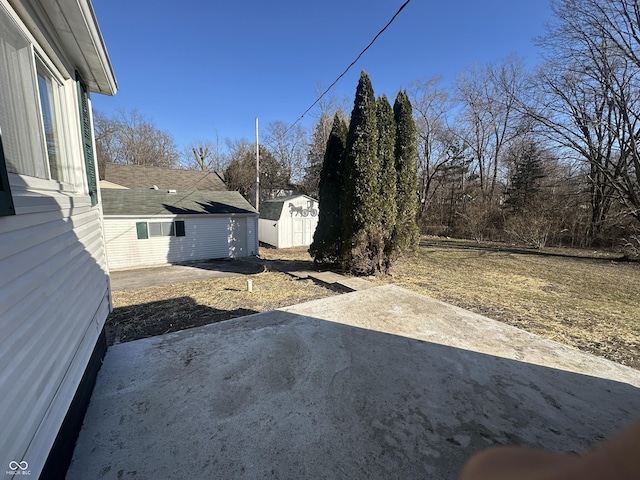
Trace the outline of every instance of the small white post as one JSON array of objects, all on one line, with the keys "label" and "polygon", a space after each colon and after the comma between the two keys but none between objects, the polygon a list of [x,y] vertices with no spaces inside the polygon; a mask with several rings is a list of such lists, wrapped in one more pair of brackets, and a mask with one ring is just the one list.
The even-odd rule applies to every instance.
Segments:
[{"label": "small white post", "polygon": [[253,290],[253,286],[252,279],[247,279],[247,291],[251,293]]}]

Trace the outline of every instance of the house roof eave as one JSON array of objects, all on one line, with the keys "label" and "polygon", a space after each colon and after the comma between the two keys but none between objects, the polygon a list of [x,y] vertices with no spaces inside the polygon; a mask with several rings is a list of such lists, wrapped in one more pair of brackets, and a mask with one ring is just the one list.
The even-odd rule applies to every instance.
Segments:
[{"label": "house roof eave", "polygon": [[77,70],[91,92],[114,96],[118,88],[111,62],[90,0],[8,0],[39,44],[50,58],[59,66],[64,65],[70,76],[74,74],[73,70]]}]

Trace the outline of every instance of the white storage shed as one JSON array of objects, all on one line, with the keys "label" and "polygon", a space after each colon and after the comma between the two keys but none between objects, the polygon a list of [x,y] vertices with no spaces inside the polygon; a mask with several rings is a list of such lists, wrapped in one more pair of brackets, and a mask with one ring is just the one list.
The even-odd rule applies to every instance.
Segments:
[{"label": "white storage shed", "polygon": [[285,248],[299,246],[307,246],[311,245],[318,220],[318,201],[306,195],[291,195],[293,196],[280,197],[262,202],[260,206],[259,231],[259,241],[278,248]]},{"label": "white storage shed", "polygon": [[223,191],[200,191],[171,193],[153,190],[106,189],[102,191],[107,262],[111,270],[132,268],[220,258],[232,258],[256,255],[258,250],[257,225],[258,215],[254,208],[237,192]]}]

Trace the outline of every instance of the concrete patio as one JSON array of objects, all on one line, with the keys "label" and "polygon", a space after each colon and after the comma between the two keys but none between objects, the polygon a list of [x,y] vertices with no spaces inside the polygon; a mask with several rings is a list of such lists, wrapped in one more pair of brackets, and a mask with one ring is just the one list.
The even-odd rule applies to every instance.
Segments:
[{"label": "concrete patio", "polygon": [[68,473],[67,479],[265,479],[455,479],[462,465],[472,453],[494,444],[519,444],[561,451],[583,452],[640,416],[640,372],[394,286],[382,286],[171,334],[112,346],[107,351]]}]

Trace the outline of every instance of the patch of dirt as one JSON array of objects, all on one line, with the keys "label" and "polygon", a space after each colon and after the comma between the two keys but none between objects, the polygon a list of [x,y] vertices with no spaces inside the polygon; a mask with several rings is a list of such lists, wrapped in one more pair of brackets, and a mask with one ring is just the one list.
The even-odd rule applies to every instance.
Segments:
[{"label": "patch of dirt", "polygon": [[[124,342],[208,324],[292,305],[303,302],[335,295],[336,292],[318,285],[310,280],[297,280],[283,273],[267,271],[256,275],[240,276],[176,284],[129,291],[112,292],[114,310],[108,317],[106,326],[108,343]],[[252,292],[248,291],[247,282],[250,278],[252,282]]]}]

